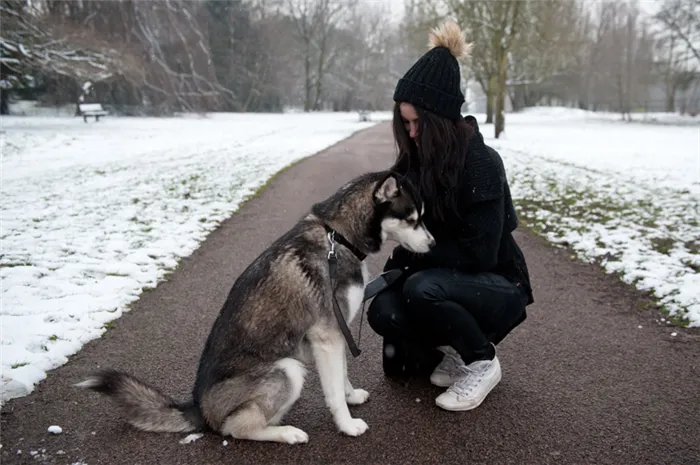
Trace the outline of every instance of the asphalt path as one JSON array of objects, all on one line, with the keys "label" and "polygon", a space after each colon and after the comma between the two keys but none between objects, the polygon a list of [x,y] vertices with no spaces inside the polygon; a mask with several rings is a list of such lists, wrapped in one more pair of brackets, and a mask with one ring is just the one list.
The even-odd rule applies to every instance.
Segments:
[{"label": "asphalt path", "polygon": [[[594,266],[575,262],[567,251],[551,247],[522,230],[516,234],[529,263],[537,303],[529,307],[529,318],[498,347],[504,379],[477,410],[459,413],[442,411],[433,402],[442,390],[421,379],[402,384],[388,381],[381,372],[381,342],[364,321],[361,340],[362,356],[349,360],[349,373],[355,386],[370,391],[370,400],[362,406],[351,407],[352,414],[367,421],[370,429],[361,437],[347,437],[337,432],[322,396],[317,374],[312,368],[301,397],[284,422],[307,431],[310,443],[295,445],[243,442],[210,434],[182,445],[185,434],[142,433],[127,425],[104,397],[71,386],[99,367],[121,367],[179,399],[187,399],[205,337],[233,281],[266,246],[304,214],[312,203],[329,195],[343,183],[361,172],[386,168],[394,155],[390,126],[383,122],[281,172],[265,189],[211,235],[194,254],[184,260],[168,281],[147,292],[101,339],[89,343],[65,365],[52,371],[31,395],[7,402],[0,417],[1,463],[114,464],[408,464],[700,464],[700,339],[690,331],[678,331],[676,336],[647,309],[645,298]],[[390,247],[369,260],[371,273],[378,273]],[[50,424],[63,427],[62,435],[47,433]],[[357,338],[357,320],[352,329]]]}]

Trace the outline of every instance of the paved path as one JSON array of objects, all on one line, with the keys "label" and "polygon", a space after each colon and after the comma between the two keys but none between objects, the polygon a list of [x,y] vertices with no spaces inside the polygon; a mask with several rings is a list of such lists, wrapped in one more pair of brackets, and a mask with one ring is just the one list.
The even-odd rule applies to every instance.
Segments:
[{"label": "paved path", "polygon": [[[364,354],[348,364],[354,385],[370,390],[371,401],[351,410],[369,424],[369,432],[356,439],[337,434],[322,398],[317,376],[313,370],[299,403],[288,415],[288,422],[309,432],[310,443],[296,446],[233,441],[208,434],[190,445],[178,443],[186,435],[141,433],[122,422],[103,397],[70,387],[95,368],[108,365],[126,369],[181,399],[188,395],[202,344],[235,276],[269,243],[299,217],[311,203],[330,194],[345,181],[362,172],[386,167],[394,152],[387,123],[362,132],[279,175],[267,189],[215,232],[167,281],[145,295],[103,338],[89,344],[65,366],[53,371],[32,395],[8,402],[1,413],[1,464],[27,463],[148,464],[390,464],[422,463],[445,464],[700,464],[700,342],[682,332],[675,338],[640,309],[640,299],[597,269],[571,261],[566,254],[520,232],[517,236],[529,260],[537,301],[530,309],[528,320],[498,347],[504,372],[503,381],[479,409],[466,413],[443,412],[432,403],[441,390],[419,381],[403,387],[382,378],[379,339],[364,322],[361,345]],[[52,423],[62,426],[64,433],[55,437],[45,432]],[[370,270],[376,274],[387,253],[372,260]]]}]

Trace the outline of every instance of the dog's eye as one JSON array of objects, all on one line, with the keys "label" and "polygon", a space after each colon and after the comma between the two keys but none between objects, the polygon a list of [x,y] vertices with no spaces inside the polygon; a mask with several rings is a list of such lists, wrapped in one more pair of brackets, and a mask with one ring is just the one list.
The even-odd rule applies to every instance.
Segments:
[{"label": "dog's eye", "polygon": [[405,220],[408,224],[413,225],[417,224],[419,216],[418,212],[416,210],[412,210],[406,217]]}]

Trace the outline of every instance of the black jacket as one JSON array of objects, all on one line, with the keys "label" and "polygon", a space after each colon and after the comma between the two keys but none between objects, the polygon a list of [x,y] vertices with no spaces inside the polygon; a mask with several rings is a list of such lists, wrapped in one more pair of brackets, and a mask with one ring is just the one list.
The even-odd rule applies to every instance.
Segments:
[{"label": "black jacket", "polygon": [[[474,128],[475,134],[470,141],[465,182],[461,189],[464,201],[460,217],[447,218],[443,224],[431,215],[431,199],[424,199],[425,205],[424,222],[436,239],[436,246],[426,254],[414,254],[398,246],[384,268],[407,268],[412,272],[427,268],[438,267],[454,268],[468,273],[491,272],[502,275],[523,288],[527,306],[534,302],[527,264],[524,255],[511,234],[519,224],[513,204],[504,166],[500,155],[492,148],[485,145],[483,138],[473,117],[469,115],[466,119]],[[410,179],[416,180],[419,174],[415,173],[406,173]]]}]

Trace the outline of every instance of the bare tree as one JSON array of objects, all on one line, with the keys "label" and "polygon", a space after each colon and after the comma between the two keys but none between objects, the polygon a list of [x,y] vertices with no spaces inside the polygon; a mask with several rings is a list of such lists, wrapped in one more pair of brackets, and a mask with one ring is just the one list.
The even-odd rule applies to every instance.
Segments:
[{"label": "bare tree", "polygon": [[[0,12],[2,16],[2,33],[0,37],[0,54],[2,98],[2,114],[8,113],[8,95],[10,91],[30,88],[36,86],[36,75],[43,74],[79,81],[99,81],[112,77],[122,66],[122,59],[115,51],[95,46],[96,39],[90,41],[78,40],[70,34],[69,29],[52,26],[40,9],[18,0],[3,0],[0,4]],[[71,89],[74,96],[79,92],[77,86]]]},{"label": "bare tree", "polygon": [[581,38],[579,32],[588,19],[584,13],[582,2],[575,0],[540,0],[523,4],[521,13],[522,25],[509,58],[509,78],[507,84],[508,91],[513,110],[517,111],[525,107],[536,105],[543,97],[548,84],[564,78],[571,67],[576,65],[577,53],[585,43]]},{"label": "bare tree", "polygon": [[[698,55],[698,44],[700,40],[700,1],[666,0],[654,18],[656,25],[661,28],[656,32],[658,57],[657,64],[663,77],[665,94],[665,110],[671,112],[676,111],[676,100],[679,92],[686,92],[693,88],[700,78],[700,59]],[[688,100],[683,98],[681,112],[685,112]]]},{"label": "bare tree", "polygon": [[491,24],[499,24],[502,28],[502,34],[495,35],[499,40],[492,43],[497,60],[498,66],[495,101],[495,138],[498,138],[505,128],[505,99],[507,91],[508,59],[509,54],[514,44],[517,32],[519,32],[521,6],[523,2],[519,0],[501,1],[488,5],[493,7],[489,13],[490,20]]},{"label": "bare tree", "polygon": [[[561,47],[549,48],[547,52],[567,58],[555,73],[548,74],[545,68],[535,72],[541,76],[537,89],[541,103],[570,105],[589,110],[619,111],[626,119],[630,119],[630,111],[648,108],[652,89],[660,80],[658,53],[654,53],[656,40],[649,27],[649,18],[644,17],[634,1],[628,2],[603,2],[592,5],[582,1],[572,14],[578,17],[573,21],[565,21],[565,11],[557,14],[561,21],[567,24],[571,32],[560,37]],[[521,52],[514,50],[513,55],[518,58]]]},{"label": "bare tree", "polygon": [[[12,53],[12,36],[20,37],[22,47],[16,47],[21,55],[26,43],[33,49],[21,61],[44,79],[54,79],[51,75],[69,78],[74,89],[80,89],[85,81],[90,81],[100,93],[114,93],[117,89],[133,103],[164,111],[179,109],[190,111],[217,109],[225,101],[234,97],[233,93],[218,83],[214,71],[207,37],[201,26],[202,3],[182,0],[166,0],[154,3],[125,1],[101,2],[97,1],[33,0],[29,9],[26,2],[3,0],[3,17],[14,18],[11,22],[3,21],[3,43],[10,44],[3,53]],[[75,90],[67,94],[72,100],[75,96]]]},{"label": "bare tree", "polygon": [[390,74],[387,58],[394,55],[388,46],[393,30],[385,25],[388,12],[382,5],[357,3],[352,10],[348,11],[346,19],[336,33],[335,40],[335,59],[333,68],[328,72],[327,96],[332,102],[334,109],[342,110],[357,109],[373,110],[385,105],[391,98],[390,91],[395,82]]},{"label": "bare tree", "polygon": [[663,5],[660,11],[656,14],[655,18],[666,26],[673,36],[684,43],[690,53],[700,62],[700,0],[666,0]]},{"label": "bare tree", "polygon": [[318,110],[322,101],[324,80],[328,71],[332,68],[337,50],[334,41],[338,23],[342,20],[343,13],[351,6],[351,1],[335,0],[287,0],[286,5],[288,12],[296,27],[296,34],[301,46],[300,52],[303,61],[304,77],[304,111]]},{"label": "bare tree", "polygon": [[600,12],[603,29],[602,42],[604,46],[601,53],[601,60],[598,65],[606,82],[611,83],[610,89],[614,100],[609,102],[626,119],[630,119],[630,115],[633,105],[644,106],[645,99],[648,94],[647,89],[653,78],[653,42],[647,31],[646,25],[640,20],[640,11],[634,2],[626,3],[611,3],[602,4]]},{"label": "bare tree", "polygon": [[[373,4],[364,4],[361,9],[357,0],[166,0],[157,2],[74,0],[0,0],[3,10],[3,28],[0,33],[1,95],[5,112],[8,94],[36,88],[34,97],[50,104],[77,102],[84,86],[91,89],[90,97],[106,104],[118,114],[166,114],[175,111],[277,111],[288,105],[302,105],[307,111],[323,109],[383,109],[391,106],[391,94],[398,78],[417,54],[423,54],[426,34],[411,36],[404,27],[387,27],[389,12]],[[421,41],[420,45],[409,46],[410,39]]]}]

